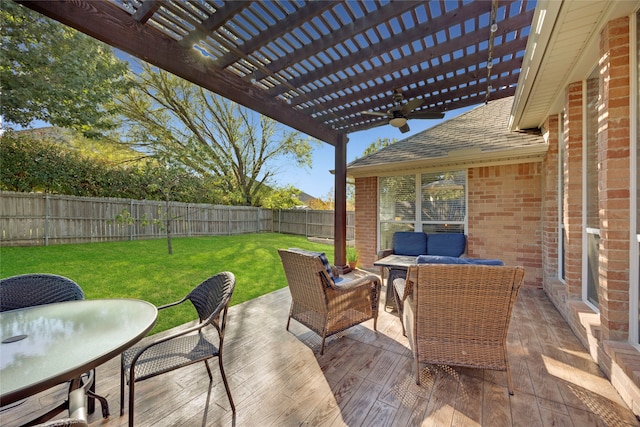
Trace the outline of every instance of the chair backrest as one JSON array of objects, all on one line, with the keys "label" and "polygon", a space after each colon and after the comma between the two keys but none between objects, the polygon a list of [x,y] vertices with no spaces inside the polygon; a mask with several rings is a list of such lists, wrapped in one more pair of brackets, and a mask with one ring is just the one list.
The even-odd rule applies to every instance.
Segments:
[{"label": "chair backrest", "polygon": [[7,278],[0,280],[0,311],[5,311],[40,305],[67,301],[80,300],[84,300],[84,294],[79,285],[72,280],[62,276],[50,274],[24,274]]},{"label": "chair backrest", "polygon": [[191,301],[199,316],[200,321],[214,320],[223,309],[228,305],[235,286],[235,276],[230,272],[221,272],[205,280],[192,290],[185,298]]},{"label": "chair backrest", "polygon": [[326,303],[325,288],[329,286],[331,281],[325,268],[319,257],[289,250],[279,249],[278,251],[281,259],[293,301],[320,312],[326,311]]},{"label": "chair backrest", "polygon": [[[505,344],[513,306],[524,277],[524,269],[520,267],[469,265],[423,264],[410,267],[407,276],[413,283],[414,333],[418,345],[430,346],[429,341],[463,342],[467,340],[473,340],[477,342],[495,342],[499,344]],[[418,348],[418,353],[429,350]]]},{"label": "chair backrest", "polygon": [[415,256],[421,255],[427,253],[427,235],[422,232],[395,232],[393,236],[393,253],[398,255]]}]

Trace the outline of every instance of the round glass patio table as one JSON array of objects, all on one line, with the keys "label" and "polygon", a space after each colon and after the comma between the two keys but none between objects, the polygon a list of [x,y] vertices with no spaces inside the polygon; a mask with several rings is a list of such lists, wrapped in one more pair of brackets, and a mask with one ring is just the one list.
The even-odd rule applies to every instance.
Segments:
[{"label": "round glass patio table", "polygon": [[143,338],[154,327],[157,317],[157,308],[146,301],[131,299],[101,299],[64,302],[31,307],[0,313],[0,405],[6,405],[77,377],[111,359]]}]

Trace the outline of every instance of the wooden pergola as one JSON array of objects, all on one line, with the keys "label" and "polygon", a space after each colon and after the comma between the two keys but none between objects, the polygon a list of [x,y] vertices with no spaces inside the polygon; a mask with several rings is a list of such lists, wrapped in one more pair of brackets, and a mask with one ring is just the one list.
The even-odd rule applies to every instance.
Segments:
[{"label": "wooden pergola", "polygon": [[388,117],[362,113],[368,111],[384,113],[394,107],[393,92],[400,89],[405,100],[421,99],[415,113],[427,116],[514,95],[529,34],[532,30],[535,0],[447,1],[420,1],[336,0],[332,1],[148,0],[100,0],[25,1],[19,3],[222,96],[335,147],[335,265],[346,267],[346,146],[349,133],[388,124]]}]

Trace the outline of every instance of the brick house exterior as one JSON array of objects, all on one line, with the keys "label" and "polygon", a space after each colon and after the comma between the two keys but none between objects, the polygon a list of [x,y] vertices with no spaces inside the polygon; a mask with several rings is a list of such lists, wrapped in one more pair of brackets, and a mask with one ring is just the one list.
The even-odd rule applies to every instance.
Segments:
[{"label": "brick house exterior", "polygon": [[[636,415],[640,415],[639,276],[639,162],[639,45],[640,2],[542,2],[538,3],[534,24],[541,16],[539,9],[547,8],[544,22],[540,21],[537,34],[530,38],[516,97],[505,100],[496,100],[350,164],[348,170],[356,184],[356,244],[361,253],[361,266],[372,269],[379,246],[379,177],[412,172],[418,173],[440,168],[467,169],[467,213],[465,229],[468,239],[467,256],[502,259],[507,265],[522,265],[526,268],[525,285],[542,288]],[[507,134],[532,127],[540,131],[526,142],[511,140],[511,146],[530,155],[503,157],[499,146],[485,146],[472,159],[470,148],[487,143],[485,135]],[[582,35],[572,33],[581,49],[573,51],[561,45],[564,39],[556,36],[574,27],[578,19],[593,19]],[[447,139],[440,132],[449,131],[453,140],[466,129],[475,114],[475,132],[466,133],[468,150],[446,152]],[[500,105],[503,101],[514,104],[504,119],[510,123],[502,128],[503,122],[479,120],[483,109],[493,114],[505,114]],[[595,187],[597,196],[595,231],[587,231],[589,199]],[[587,109],[591,99],[596,99],[597,114],[590,125]],[[594,259],[588,256],[590,233],[597,233]],[[589,295],[590,268],[596,280],[596,295]],[[429,155],[420,149],[423,140],[430,148]],[[589,166],[589,149],[594,149],[594,163]],[[559,69],[570,70],[560,76]],[[527,79],[525,73],[536,77]]]}]

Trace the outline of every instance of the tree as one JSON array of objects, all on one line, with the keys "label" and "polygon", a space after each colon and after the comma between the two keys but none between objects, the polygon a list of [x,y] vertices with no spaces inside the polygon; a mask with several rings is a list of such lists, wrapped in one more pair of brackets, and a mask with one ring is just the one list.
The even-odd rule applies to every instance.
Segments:
[{"label": "tree", "polygon": [[363,153],[363,158],[378,151],[384,148],[397,142],[397,138],[390,139],[387,137],[383,138],[379,138],[373,142],[365,149]]},{"label": "tree", "polygon": [[128,63],[117,59],[110,47],[69,27],[41,15],[12,1],[3,1],[0,10],[0,24],[2,31],[0,49],[0,82],[2,94],[1,114],[6,122],[26,127],[36,120],[40,120],[63,127],[82,131],[87,136],[98,136],[105,130],[113,128],[114,123],[110,118],[113,111],[109,104],[114,95],[125,88]]},{"label": "tree", "polygon": [[118,100],[120,110],[127,121],[125,137],[130,143],[140,145],[142,149],[154,154],[172,158],[197,174],[218,178],[223,186],[222,191],[228,195],[230,204],[261,206],[261,198],[265,196],[266,186],[277,172],[273,164],[274,160],[286,158],[300,166],[310,166],[312,145],[296,131],[289,131],[271,119],[253,113],[249,110],[164,71],[152,69],[148,64],[140,64],[141,71],[138,76],[134,76],[134,87]]}]

